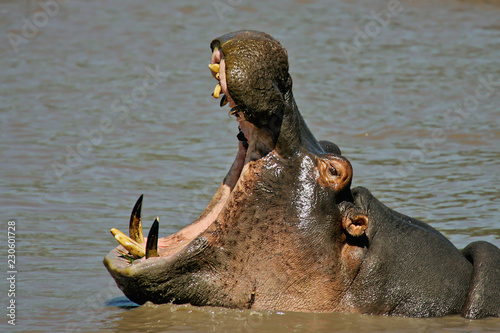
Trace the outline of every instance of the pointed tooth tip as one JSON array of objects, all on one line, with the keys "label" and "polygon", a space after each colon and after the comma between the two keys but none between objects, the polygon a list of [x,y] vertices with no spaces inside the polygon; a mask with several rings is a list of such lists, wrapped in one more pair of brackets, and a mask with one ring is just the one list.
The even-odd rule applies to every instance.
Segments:
[{"label": "pointed tooth tip", "polygon": [[121,231],[119,231],[119,230],[115,228],[111,228],[110,231],[110,232],[114,237],[117,233],[121,233]]},{"label": "pointed tooth tip", "polygon": [[116,238],[118,235],[118,237],[127,238],[133,241],[132,239],[121,231],[115,228],[111,228],[110,231],[112,235]]}]

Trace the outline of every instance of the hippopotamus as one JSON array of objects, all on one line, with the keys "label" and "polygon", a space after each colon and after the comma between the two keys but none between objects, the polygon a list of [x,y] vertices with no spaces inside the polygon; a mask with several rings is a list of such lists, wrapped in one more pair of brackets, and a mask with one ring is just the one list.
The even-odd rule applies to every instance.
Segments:
[{"label": "hippopotamus", "polygon": [[425,223],[393,210],[378,200],[364,187],[351,188],[353,169],[348,159],[342,155],[338,146],[328,141],[318,141],[307,126],[294,100],[286,50],[277,40],[265,33],[253,31],[238,31],[221,36],[211,42],[212,55],[209,67],[217,83],[212,96],[221,98],[220,107],[227,105],[238,124],[238,148],[234,162],[207,207],[196,220],[181,230],[165,238],[158,238],[159,222],[155,220],[146,239],[143,235],[141,217],[142,195],[138,200],[131,214],[128,236],[116,229],[110,229],[120,244],[105,257],[104,264],[124,294],[135,303],[189,303],[195,306],[213,306],[245,309],[313,312],[334,312],[426,317],[460,314],[468,319],[500,315],[500,249],[489,242],[475,242],[460,251],[436,229]]}]

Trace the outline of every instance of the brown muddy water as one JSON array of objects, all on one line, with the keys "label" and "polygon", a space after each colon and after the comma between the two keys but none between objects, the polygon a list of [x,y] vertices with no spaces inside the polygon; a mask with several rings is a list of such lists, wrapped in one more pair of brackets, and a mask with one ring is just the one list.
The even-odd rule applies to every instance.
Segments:
[{"label": "brown muddy water", "polygon": [[[288,49],[297,104],[316,137],[337,142],[354,166],[354,185],[365,185],[388,206],[432,224],[460,248],[475,240],[486,240],[500,246],[500,19],[500,7],[491,3],[447,0],[399,2],[385,0],[369,1],[313,0],[264,2],[244,0],[174,1],[0,1],[0,193],[2,229],[1,331],[58,332],[92,331],[183,332],[372,332],[381,331],[414,332],[499,332],[500,319],[466,320],[456,316],[428,319],[395,318],[359,315],[264,312],[168,305],[137,307],[122,295],[101,263],[104,255],[116,245],[108,228],[126,229],[131,208],[140,194],[144,193],[143,218],[148,229],[156,214],[160,216],[160,237],[169,234],[188,224],[203,209],[229,167],[236,150],[236,124],[210,95],[215,84],[207,67],[211,39],[227,32],[242,29],[264,30],[277,38]],[[15,296],[9,296],[7,242],[15,242]],[[15,326],[8,325],[8,303],[15,299]],[[15,236],[8,240],[8,221],[15,221]]]}]

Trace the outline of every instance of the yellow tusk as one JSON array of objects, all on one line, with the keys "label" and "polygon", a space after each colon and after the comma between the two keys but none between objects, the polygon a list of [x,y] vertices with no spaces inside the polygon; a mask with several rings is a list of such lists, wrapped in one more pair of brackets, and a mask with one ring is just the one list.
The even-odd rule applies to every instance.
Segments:
[{"label": "yellow tusk", "polygon": [[145,243],[143,235],[141,219],[141,209],[142,205],[143,195],[141,195],[137,201],[132,211],[131,218],[130,216],[129,230],[129,234],[130,238],[140,244],[141,244]]},{"label": "yellow tusk", "polygon": [[159,217],[157,217],[153,223],[148,235],[146,247],[146,259],[148,259],[152,257],[157,257],[159,256],[158,251],[158,239],[159,221]]},{"label": "yellow tusk", "polygon": [[220,65],[215,63],[211,64],[208,65],[208,66],[212,72],[217,73],[219,73],[220,67]]},{"label": "yellow tusk", "polygon": [[221,89],[221,85],[219,84],[218,83],[214,89],[213,94],[212,94],[214,98],[218,98],[220,97]]},{"label": "yellow tusk", "polygon": [[110,231],[117,241],[127,250],[128,250],[131,255],[137,258],[141,258],[145,256],[145,250],[144,246],[141,245],[122,232],[117,229],[113,228]]},{"label": "yellow tusk", "polygon": [[218,80],[220,80],[220,73],[216,73],[215,78]]}]

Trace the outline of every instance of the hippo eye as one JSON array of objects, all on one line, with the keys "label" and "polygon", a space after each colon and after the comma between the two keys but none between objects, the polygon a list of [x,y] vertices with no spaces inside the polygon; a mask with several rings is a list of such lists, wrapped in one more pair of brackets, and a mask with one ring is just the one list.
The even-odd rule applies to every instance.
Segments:
[{"label": "hippo eye", "polygon": [[330,174],[333,176],[337,176],[337,171],[334,167],[330,167],[329,170]]}]

